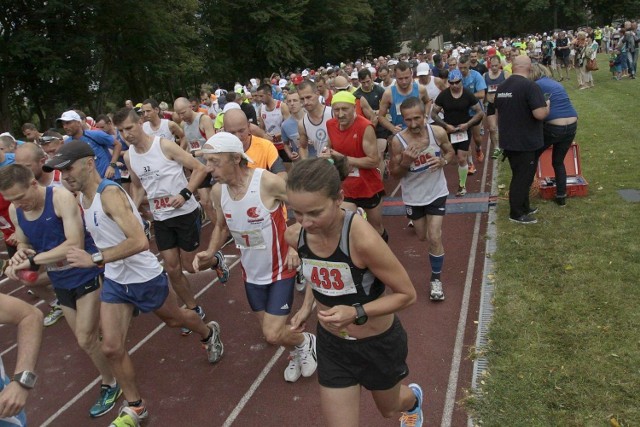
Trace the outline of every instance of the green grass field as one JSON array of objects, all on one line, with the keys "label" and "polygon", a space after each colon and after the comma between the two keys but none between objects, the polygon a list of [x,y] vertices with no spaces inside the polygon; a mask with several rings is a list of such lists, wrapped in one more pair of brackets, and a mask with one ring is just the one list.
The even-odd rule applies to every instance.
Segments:
[{"label": "green grass field", "polygon": [[[480,393],[464,402],[480,426],[639,426],[640,420],[640,204],[625,202],[616,191],[623,189],[640,189],[640,80],[612,80],[605,54],[599,58],[600,70],[594,73],[595,88],[578,91],[575,74],[564,84],[579,115],[577,141],[580,145],[583,175],[589,183],[589,196],[568,199],[566,208],[561,208],[551,201],[532,199],[532,206],[539,206],[538,224],[525,226],[508,221],[508,200],[498,202],[498,248],[495,258],[495,314],[489,333],[490,344],[486,350],[489,368]],[[507,162],[500,164],[500,183],[509,185],[510,171]]]}]

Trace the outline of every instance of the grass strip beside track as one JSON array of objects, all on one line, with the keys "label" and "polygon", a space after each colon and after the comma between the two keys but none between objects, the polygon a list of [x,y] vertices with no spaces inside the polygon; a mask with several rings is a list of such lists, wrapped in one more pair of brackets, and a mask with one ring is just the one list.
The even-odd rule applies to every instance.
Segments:
[{"label": "grass strip beside track", "polygon": [[606,56],[599,55],[600,70],[594,73],[596,88],[578,91],[575,73],[571,74],[571,81],[563,83],[579,115],[577,141],[580,146],[583,175],[589,183],[589,196],[569,199],[564,209],[551,202],[533,198],[532,205],[539,207],[538,224],[525,226],[508,221],[507,191],[510,174],[508,162],[500,163],[501,200],[498,204],[498,247],[495,257],[495,314],[489,331],[489,344],[485,350],[489,368],[478,393],[468,398],[466,404],[480,426],[601,426],[618,423],[622,426],[640,425],[640,288],[640,204],[625,202],[616,192],[621,189],[640,189],[640,137],[637,132],[640,115],[640,82],[627,79],[612,81]]}]

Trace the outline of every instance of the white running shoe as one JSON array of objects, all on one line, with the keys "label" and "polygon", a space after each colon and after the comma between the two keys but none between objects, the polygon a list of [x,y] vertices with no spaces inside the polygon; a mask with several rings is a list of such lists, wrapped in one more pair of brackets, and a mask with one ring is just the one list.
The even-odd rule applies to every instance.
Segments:
[{"label": "white running shoe", "polygon": [[307,336],[308,342],[303,348],[296,348],[299,354],[300,360],[301,372],[302,376],[306,377],[310,377],[315,371],[317,367],[316,342],[316,336],[310,333],[306,332],[303,334]]},{"label": "white running shoe", "polygon": [[445,299],[443,290],[443,286],[441,281],[437,279],[436,279],[430,282],[430,299],[434,301],[441,301]]},{"label": "white running shoe", "polygon": [[285,381],[290,382],[296,382],[300,378],[301,374],[301,370],[299,350],[295,349],[290,352],[289,359],[289,363],[287,367],[284,372],[284,377]]},{"label": "white running shoe", "polygon": [[218,362],[222,358],[224,351],[224,346],[220,338],[220,327],[218,323],[214,321],[210,321],[207,325],[213,332],[211,337],[206,343],[202,343],[204,349],[206,350],[209,362],[214,363]]},{"label": "white running shoe", "polygon": [[304,276],[302,272],[302,266],[300,266],[296,274],[295,285],[296,290],[299,292],[303,292],[305,289],[306,282]]},{"label": "white running shoe", "polygon": [[46,327],[52,326],[53,325],[64,316],[64,313],[59,305],[52,305],[51,308],[50,312],[44,317],[43,321],[43,325]]}]

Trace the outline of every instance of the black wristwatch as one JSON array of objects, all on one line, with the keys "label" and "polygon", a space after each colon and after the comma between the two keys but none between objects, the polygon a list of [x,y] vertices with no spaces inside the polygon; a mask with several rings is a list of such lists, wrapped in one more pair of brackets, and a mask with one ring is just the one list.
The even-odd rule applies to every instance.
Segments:
[{"label": "black wristwatch", "polygon": [[27,260],[28,260],[30,265],[29,269],[32,271],[37,271],[39,268],[39,266],[34,260],[35,255],[31,255],[27,256]]},{"label": "black wristwatch", "polygon": [[192,193],[189,189],[185,187],[178,193],[185,199],[183,200],[187,201],[192,197]]},{"label": "black wristwatch", "polygon": [[368,318],[368,317],[363,307],[360,303],[356,303],[352,305],[354,306],[356,310],[356,317],[353,323],[357,325],[363,325],[367,322]]},{"label": "black wristwatch", "polygon": [[113,162],[109,164],[109,166],[115,169],[119,168],[118,167],[117,163],[113,163]]},{"label": "black wristwatch", "polygon": [[37,379],[37,375],[31,371],[23,371],[18,373],[13,377],[13,381],[17,382],[19,384],[23,387],[30,390],[34,388]]}]

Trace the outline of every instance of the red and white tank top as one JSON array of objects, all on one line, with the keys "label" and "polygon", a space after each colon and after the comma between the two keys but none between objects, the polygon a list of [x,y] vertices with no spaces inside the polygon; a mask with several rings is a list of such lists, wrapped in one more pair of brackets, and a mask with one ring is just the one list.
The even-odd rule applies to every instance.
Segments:
[{"label": "red and white tank top", "polygon": [[222,184],[221,197],[221,205],[228,228],[237,246],[241,252],[241,259],[244,282],[260,285],[268,285],[280,280],[293,277],[297,271],[287,269],[285,262],[288,249],[288,245],[285,240],[286,223],[282,202],[271,210],[264,206],[260,194],[261,178],[265,170],[258,168],[253,170],[250,183],[244,196],[241,200],[236,201],[231,198],[226,184]]}]

